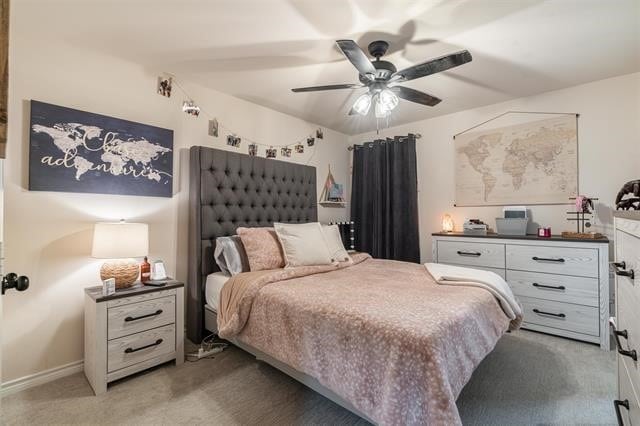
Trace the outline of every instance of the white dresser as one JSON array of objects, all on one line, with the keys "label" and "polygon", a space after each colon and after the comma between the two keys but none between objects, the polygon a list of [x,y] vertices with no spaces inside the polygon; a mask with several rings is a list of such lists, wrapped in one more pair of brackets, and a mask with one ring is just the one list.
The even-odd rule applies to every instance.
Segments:
[{"label": "white dresser", "polygon": [[609,350],[609,252],[608,240],[577,240],[558,237],[540,238],[536,236],[508,237],[491,234],[484,236],[472,236],[459,233],[434,233],[433,238],[433,262],[458,265],[493,271],[504,278],[508,282],[524,309],[524,328],[599,344],[603,350]]},{"label": "white dresser", "polygon": [[614,221],[615,231],[615,262],[616,280],[616,316],[611,325],[616,339],[618,366],[618,398],[614,403],[619,424],[630,425],[640,425],[640,366],[638,359],[640,348],[640,212],[616,212]]},{"label": "white dresser", "polygon": [[96,395],[106,392],[107,384],[114,381],[159,364],[174,360],[177,365],[184,363],[184,340],[183,336],[184,320],[183,282],[169,281],[164,287],[137,286],[124,290],[120,290],[109,296],[102,296],[102,287],[93,287],[85,289],[85,341],[84,368],[85,374]]}]

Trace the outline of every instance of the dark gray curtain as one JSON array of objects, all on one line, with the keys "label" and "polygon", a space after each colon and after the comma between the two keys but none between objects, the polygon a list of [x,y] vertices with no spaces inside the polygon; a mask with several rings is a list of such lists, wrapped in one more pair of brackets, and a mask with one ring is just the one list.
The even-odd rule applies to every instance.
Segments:
[{"label": "dark gray curtain", "polygon": [[354,146],[353,157],[351,220],[355,222],[355,249],[369,253],[376,258],[391,259],[412,262],[420,262],[418,207],[417,198],[416,138],[411,134],[407,136],[375,141]]}]

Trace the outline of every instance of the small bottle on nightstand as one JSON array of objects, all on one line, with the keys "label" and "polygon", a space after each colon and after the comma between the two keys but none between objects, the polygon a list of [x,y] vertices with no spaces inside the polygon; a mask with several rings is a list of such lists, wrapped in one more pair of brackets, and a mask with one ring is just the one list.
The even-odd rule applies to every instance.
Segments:
[{"label": "small bottle on nightstand", "polygon": [[141,273],[141,282],[144,283],[150,281],[151,277],[151,266],[149,262],[148,263],[148,259],[145,255],[143,262],[140,267]]}]

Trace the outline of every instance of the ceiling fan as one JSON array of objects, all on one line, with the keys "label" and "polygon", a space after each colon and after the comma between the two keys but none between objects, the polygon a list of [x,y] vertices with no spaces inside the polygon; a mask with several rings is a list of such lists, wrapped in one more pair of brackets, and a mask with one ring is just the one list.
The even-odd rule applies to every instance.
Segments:
[{"label": "ceiling fan", "polygon": [[423,105],[434,106],[441,102],[439,98],[417,90],[402,86],[398,84],[444,71],[472,61],[472,55],[466,50],[443,56],[397,71],[396,67],[390,62],[380,59],[387,51],[389,44],[385,41],[380,40],[371,42],[368,46],[368,52],[376,59],[372,62],[354,40],[337,40],[337,46],[358,71],[360,84],[339,84],[299,88],[292,89],[293,92],[307,92],[343,89],[355,89],[365,87],[369,90],[359,97],[354,103],[349,115],[359,114],[367,116],[371,106],[375,101],[375,114],[377,118],[386,118],[398,104],[400,98]]}]

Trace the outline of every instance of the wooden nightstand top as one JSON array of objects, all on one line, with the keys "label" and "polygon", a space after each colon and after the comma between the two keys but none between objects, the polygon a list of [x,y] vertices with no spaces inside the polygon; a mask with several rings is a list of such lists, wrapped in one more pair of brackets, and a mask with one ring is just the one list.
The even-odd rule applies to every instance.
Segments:
[{"label": "wooden nightstand top", "polygon": [[102,292],[102,286],[97,286],[85,288],[85,293],[97,303],[103,302],[116,299],[128,297],[177,288],[184,287],[184,283],[171,279],[167,279],[165,286],[149,286],[139,283],[129,288],[118,290],[113,294],[105,297]]}]

